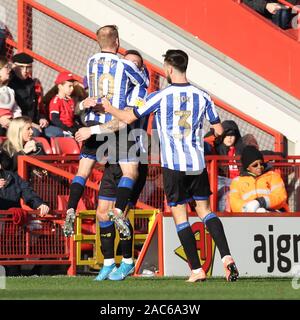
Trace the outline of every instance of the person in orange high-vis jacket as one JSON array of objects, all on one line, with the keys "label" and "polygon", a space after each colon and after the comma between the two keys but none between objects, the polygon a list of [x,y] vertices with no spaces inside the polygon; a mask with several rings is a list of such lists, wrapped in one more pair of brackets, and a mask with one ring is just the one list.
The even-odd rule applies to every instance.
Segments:
[{"label": "person in orange high-vis jacket", "polygon": [[242,169],[243,169],[241,175],[233,179],[230,188],[229,200],[232,213],[233,212],[262,212],[279,210],[280,211],[290,211],[287,202],[287,193],[282,179],[280,175],[265,164],[262,153],[253,146],[246,146],[243,150],[241,155]]}]

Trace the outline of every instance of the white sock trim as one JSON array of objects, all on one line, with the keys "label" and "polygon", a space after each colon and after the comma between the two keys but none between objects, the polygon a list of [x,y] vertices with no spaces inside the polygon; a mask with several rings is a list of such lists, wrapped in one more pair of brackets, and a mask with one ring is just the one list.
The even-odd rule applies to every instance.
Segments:
[{"label": "white sock trim", "polygon": [[114,264],[115,262],[114,258],[110,258],[112,259],[104,259],[103,265],[106,266],[110,266]]},{"label": "white sock trim", "polygon": [[127,264],[132,264],[133,262],[133,258],[122,258],[122,262],[123,262]]},{"label": "white sock trim", "polygon": [[203,268],[199,268],[197,269],[192,269],[192,272],[195,274],[199,274],[202,269]]}]

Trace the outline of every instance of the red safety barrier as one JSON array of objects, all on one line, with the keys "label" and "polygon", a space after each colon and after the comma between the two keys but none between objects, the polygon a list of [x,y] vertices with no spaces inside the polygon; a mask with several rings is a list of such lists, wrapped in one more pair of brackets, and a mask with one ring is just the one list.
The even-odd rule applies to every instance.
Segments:
[{"label": "red safety barrier", "polygon": [[73,276],[76,272],[76,266],[74,256],[74,243],[72,239],[63,237],[62,225],[64,222],[64,216],[62,212],[54,212],[44,217],[39,217],[38,212],[34,211],[28,212],[17,208],[12,210],[0,210],[0,265],[68,265],[68,274]]}]

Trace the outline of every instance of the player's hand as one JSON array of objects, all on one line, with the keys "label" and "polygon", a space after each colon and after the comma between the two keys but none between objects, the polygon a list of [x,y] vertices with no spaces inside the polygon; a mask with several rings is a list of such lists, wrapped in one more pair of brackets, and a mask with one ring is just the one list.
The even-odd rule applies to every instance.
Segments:
[{"label": "player's hand", "polygon": [[88,127],[82,127],[84,128],[80,128],[77,132],[76,131],[75,138],[77,142],[81,142],[85,140],[86,140],[91,137],[92,133],[91,135],[91,129]]},{"label": "player's hand", "polygon": [[110,101],[105,97],[104,96],[101,100],[104,111],[109,113],[112,107]]},{"label": "player's hand", "polygon": [[38,214],[42,217],[43,217],[48,213],[50,209],[46,204],[43,204],[41,205],[36,209],[40,210],[40,214]]},{"label": "player's hand", "polygon": [[44,117],[43,119],[41,119],[39,120],[39,124],[41,128],[45,128],[48,127],[49,123]]},{"label": "player's hand", "polygon": [[95,107],[97,104],[97,100],[94,98],[85,98],[87,99],[83,100],[82,104],[85,109],[87,109],[91,107]]}]

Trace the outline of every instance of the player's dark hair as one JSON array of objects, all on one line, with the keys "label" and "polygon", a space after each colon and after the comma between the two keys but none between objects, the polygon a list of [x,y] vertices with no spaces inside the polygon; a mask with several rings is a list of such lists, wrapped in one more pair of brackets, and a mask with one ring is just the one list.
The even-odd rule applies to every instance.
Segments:
[{"label": "player's dark hair", "polygon": [[142,67],[144,63],[143,60],[142,56],[139,51],[132,49],[128,50],[127,50],[124,55],[125,58],[126,55],[133,54],[131,55],[135,55],[139,57],[140,57],[141,61],[141,63]]},{"label": "player's dark hair", "polygon": [[183,73],[186,72],[188,63],[188,56],[184,51],[180,50],[170,49],[163,55],[164,59],[164,61],[172,66],[176,69]]}]

